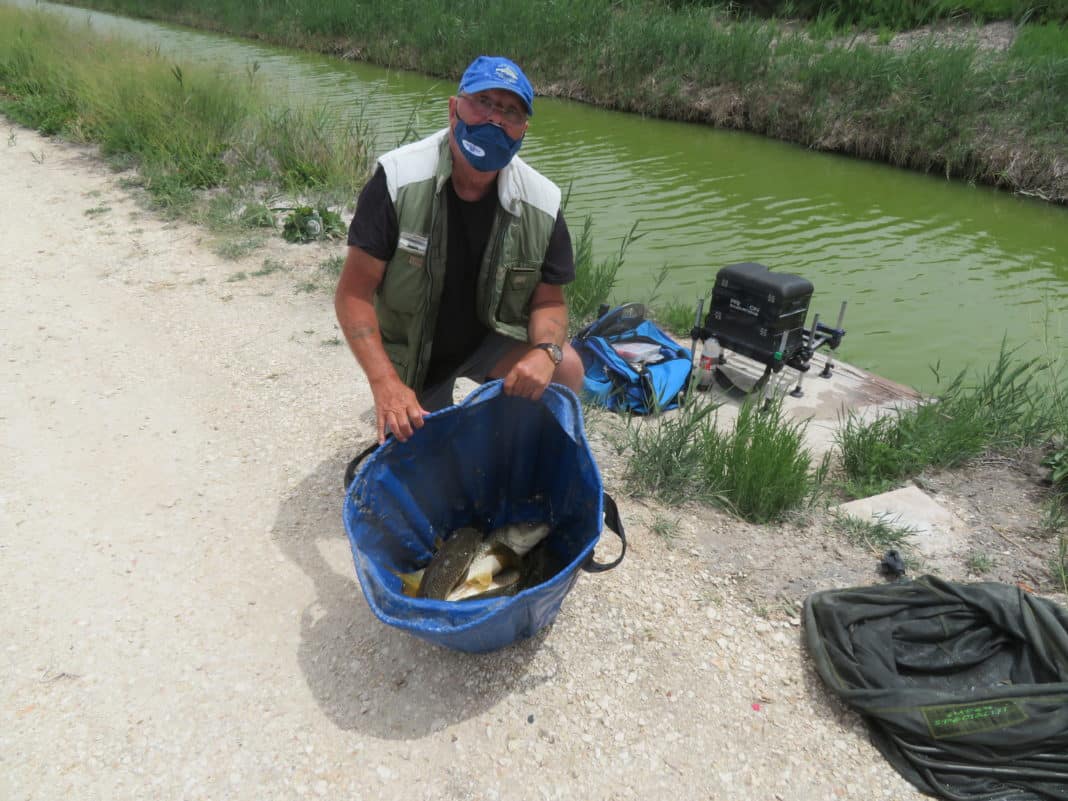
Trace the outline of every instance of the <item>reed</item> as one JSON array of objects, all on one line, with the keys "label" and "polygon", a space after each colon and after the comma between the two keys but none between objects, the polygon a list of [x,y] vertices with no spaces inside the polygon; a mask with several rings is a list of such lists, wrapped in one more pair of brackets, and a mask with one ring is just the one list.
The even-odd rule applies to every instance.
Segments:
[{"label": "reed", "polygon": [[568,304],[569,326],[573,332],[595,317],[600,307],[608,302],[629,245],[639,236],[636,232],[637,222],[623,238],[617,252],[597,262],[593,254],[593,230],[592,215],[587,215],[581,232],[574,244],[575,266],[575,280],[565,286],[565,296]]},{"label": "reed", "polygon": [[634,494],[655,496],[667,504],[675,504],[701,494],[710,498],[714,493],[704,491],[700,483],[703,456],[701,444],[714,434],[716,405],[703,400],[693,399],[674,412],[660,416],[629,418],[617,445],[619,452],[627,454],[627,478]]},{"label": "reed", "polygon": [[699,444],[701,457],[700,490],[750,522],[761,523],[781,518],[787,511],[798,507],[818,494],[827,472],[829,462],[826,458],[815,469],[804,441],[805,423],[788,419],[783,413],[781,398],[765,405],[756,399],[743,404],[731,429],[726,432],[716,429],[708,430]]},{"label": "reed", "polygon": [[[241,76],[228,73],[219,67],[177,65],[151,50],[139,50],[126,41],[104,37],[65,23],[51,14],[1,7],[0,12],[0,108],[13,119],[43,132],[99,145],[102,153],[121,166],[137,166],[141,183],[164,211],[199,215],[207,221],[219,219],[220,201],[197,198],[200,190],[222,187],[238,195],[256,184],[261,195],[316,193],[348,198],[366,176],[373,145],[365,127],[340,125],[323,109],[282,110],[268,101],[253,71]],[[234,224],[244,218],[233,203]],[[256,224],[266,221],[260,212]]]},{"label": "reed", "polygon": [[915,407],[868,422],[850,412],[836,434],[849,494],[861,497],[881,492],[929,467],[953,467],[987,450],[1001,451],[1039,443],[1064,423],[1060,401],[1065,391],[1048,362],[1041,359],[1020,360],[1004,343],[996,362],[983,373],[971,379],[961,371],[934,398]]},{"label": "reed", "polygon": [[[373,63],[456,79],[475,52],[505,52],[521,62],[540,90],[584,98],[601,105],[665,117],[743,128],[802,144],[1025,191],[1050,200],[1068,202],[1068,183],[1058,167],[1068,146],[1068,57],[1063,53],[1068,0],[1009,0],[837,2],[744,3],[635,0],[590,0],[580,3],[457,0],[445,6],[421,0],[356,0],[262,0],[254,5],[236,0],[78,0],[81,5],[184,23],[331,53],[354,53]],[[883,46],[859,44],[843,26],[875,27],[886,34],[912,25],[964,15],[978,20],[1012,18],[1021,24],[1019,39],[1009,54],[978,53],[974,46],[947,45],[932,37],[901,52]],[[782,16],[786,11],[810,19],[800,31],[751,12]]]},{"label": "reed", "polygon": [[817,497],[827,474],[828,459],[814,467],[804,443],[804,424],[788,420],[783,414],[780,400],[763,409],[758,402],[744,404],[730,430],[720,430],[715,423],[719,406],[691,393],[689,400],[679,409],[663,416],[629,420],[616,448],[628,456],[627,478],[637,494],[650,494],[671,505],[691,498],[722,506],[735,515],[750,522],[761,523],[777,519]]}]

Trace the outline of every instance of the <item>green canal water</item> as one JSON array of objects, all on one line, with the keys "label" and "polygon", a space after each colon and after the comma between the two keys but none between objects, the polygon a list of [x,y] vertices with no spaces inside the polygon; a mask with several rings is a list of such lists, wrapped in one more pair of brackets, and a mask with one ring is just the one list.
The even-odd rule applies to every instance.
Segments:
[{"label": "green canal water", "polygon": [[[844,324],[847,333],[838,357],[891,379],[929,390],[935,386],[931,366],[940,363],[943,375],[967,367],[984,368],[996,358],[1003,338],[1027,355],[1062,352],[1068,339],[1068,209],[991,190],[839,156],[823,154],[757,136],[606,111],[570,101],[540,98],[520,155],[571,193],[566,214],[576,234],[587,214],[592,215],[598,259],[614,253],[633,224],[641,236],[629,247],[613,300],[649,301],[657,273],[668,268],[656,301],[693,302],[710,291],[718,268],[739,261],[758,261],[775,270],[803,275],[815,285],[811,312],[833,324],[842,301],[849,302]],[[453,83],[234,39],[50,4],[38,4],[100,32],[115,33],[158,49],[178,62],[216,62],[243,73],[254,66],[285,104],[329,103],[341,113],[359,115],[371,125],[378,153],[394,147],[410,127],[422,135],[444,126]]]}]

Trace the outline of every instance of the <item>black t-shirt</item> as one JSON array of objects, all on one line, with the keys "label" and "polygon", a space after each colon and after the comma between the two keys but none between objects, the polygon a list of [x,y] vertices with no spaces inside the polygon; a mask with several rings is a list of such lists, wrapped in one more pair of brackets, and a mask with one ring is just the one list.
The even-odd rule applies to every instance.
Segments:
[{"label": "black t-shirt", "polygon": [[[489,330],[478,320],[475,308],[477,277],[497,206],[496,186],[479,201],[467,202],[457,196],[450,181],[446,186],[448,229],[445,279],[425,386],[432,386],[448,376],[478,347]],[[348,234],[348,245],[359,247],[373,257],[388,262],[394,255],[399,235],[396,211],[389,195],[384,170],[380,166],[361,192]],[[574,258],[569,232],[561,210],[557,216],[542,269],[542,282],[561,285],[574,280]]]}]

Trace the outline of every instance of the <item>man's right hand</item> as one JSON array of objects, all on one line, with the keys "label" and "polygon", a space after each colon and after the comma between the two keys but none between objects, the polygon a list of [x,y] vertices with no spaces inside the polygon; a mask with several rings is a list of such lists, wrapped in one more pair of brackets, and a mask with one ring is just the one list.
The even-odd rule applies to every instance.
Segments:
[{"label": "man's right hand", "polygon": [[379,444],[384,443],[387,427],[399,441],[406,442],[416,430],[424,425],[423,416],[429,414],[420,404],[415,393],[396,377],[390,377],[372,385],[377,421],[377,432]]},{"label": "man's right hand", "polygon": [[387,427],[402,442],[407,440],[415,429],[422,427],[424,415],[429,414],[421,406],[414,392],[404,384],[396,373],[383,347],[374,305],[374,295],[383,278],[386,263],[369,255],[358,247],[351,246],[335,294],[335,307],[339,323],[348,343],[369,381],[375,402],[378,443],[384,443]]}]

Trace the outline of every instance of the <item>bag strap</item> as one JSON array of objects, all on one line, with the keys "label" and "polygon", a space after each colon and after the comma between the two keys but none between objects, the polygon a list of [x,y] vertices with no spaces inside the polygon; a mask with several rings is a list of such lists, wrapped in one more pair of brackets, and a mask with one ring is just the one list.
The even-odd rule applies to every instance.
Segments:
[{"label": "bag strap", "polygon": [[375,442],[350,461],[345,471],[343,489],[347,491],[352,484],[359,466],[361,462],[379,447],[379,443]]},{"label": "bag strap", "polygon": [[624,529],[616,503],[606,491],[603,495],[604,517],[605,525],[620,538],[622,546],[619,556],[613,561],[609,563],[603,563],[595,562],[592,555],[582,567],[586,572],[593,573],[607,571],[619,565],[625,556],[627,546]]}]

